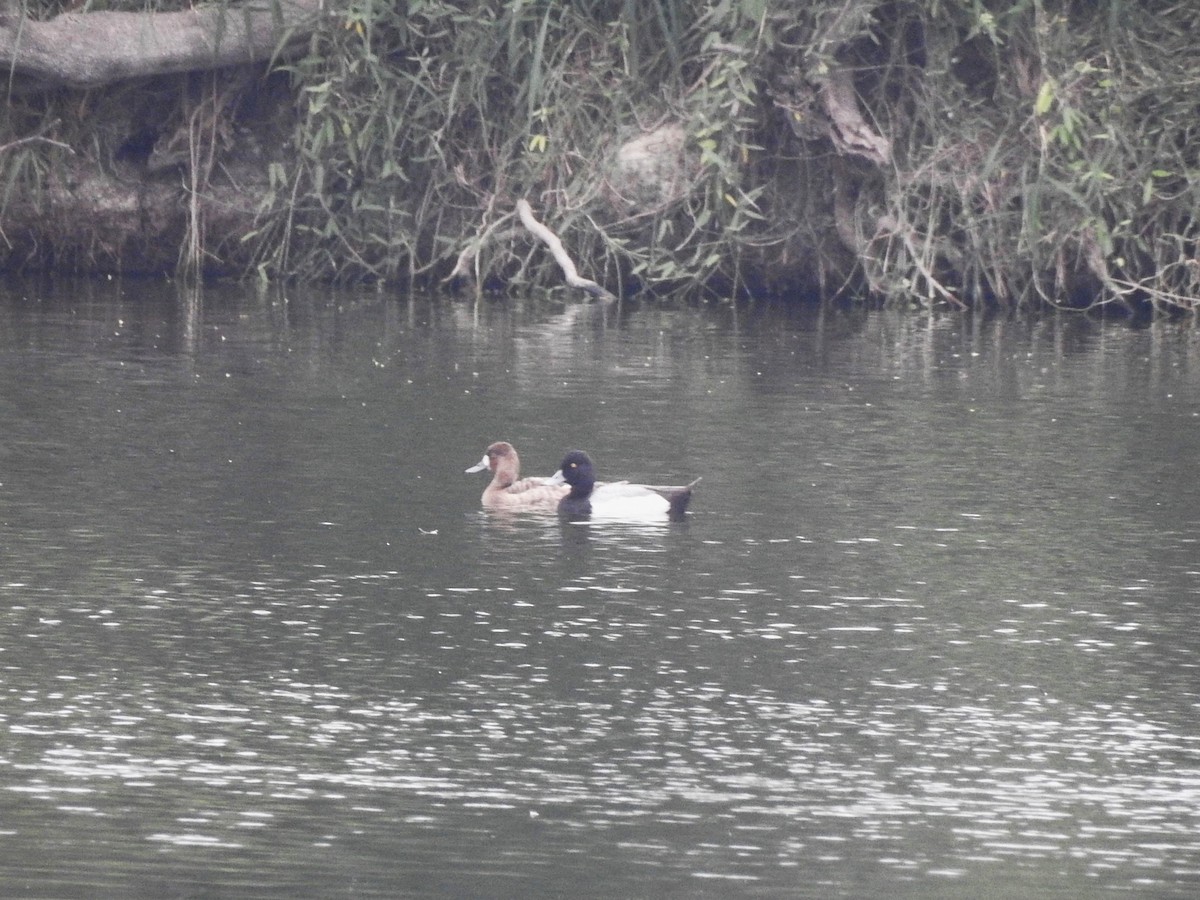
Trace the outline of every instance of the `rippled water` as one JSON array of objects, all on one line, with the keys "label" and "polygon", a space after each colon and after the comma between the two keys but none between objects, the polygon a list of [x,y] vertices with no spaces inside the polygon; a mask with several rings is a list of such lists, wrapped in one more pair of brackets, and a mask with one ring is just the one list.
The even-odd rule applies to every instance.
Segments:
[{"label": "rippled water", "polygon": [[[0,894],[25,897],[368,896],[1192,897],[1200,887],[1199,548],[1200,338],[1191,326],[1101,324],[1077,317],[1024,320],[827,311],[407,300],[373,295],[263,297],[226,291],[194,297],[132,285],[12,290],[0,307],[0,804]],[[528,472],[550,473],[566,448],[588,448],[604,475],[667,482],[703,475],[688,523],[665,526],[578,525],[480,512],[481,481],[462,474],[492,439],[516,442]]]}]

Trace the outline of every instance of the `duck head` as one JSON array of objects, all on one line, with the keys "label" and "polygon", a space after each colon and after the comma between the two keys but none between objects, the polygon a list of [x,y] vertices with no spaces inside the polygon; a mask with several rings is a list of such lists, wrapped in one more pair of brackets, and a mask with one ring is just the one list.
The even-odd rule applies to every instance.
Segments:
[{"label": "duck head", "polygon": [[563,459],[559,469],[551,479],[552,483],[570,485],[571,491],[569,497],[586,497],[590,495],[595,485],[595,476],[593,463],[588,454],[582,451],[575,450],[568,453]]},{"label": "duck head", "polygon": [[519,478],[520,464],[519,458],[514,446],[505,441],[497,441],[488,446],[480,462],[466,469],[464,473],[474,473],[487,469],[492,473],[495,481],[502,487],[510,485]]}]

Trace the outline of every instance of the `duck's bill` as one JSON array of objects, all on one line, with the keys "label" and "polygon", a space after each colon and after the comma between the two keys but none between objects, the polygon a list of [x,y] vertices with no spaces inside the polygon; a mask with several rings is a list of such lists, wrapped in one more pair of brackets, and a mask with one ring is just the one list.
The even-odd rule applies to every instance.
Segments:
[{"label": "duck's bill", "polygon": [[465,473],[475,473],[487,469],[489,464],[488,458],[485,454],[479,463],[464,470]]},{"label": "duck's bill", "polygon": [[545,478],[545,483],[549,485],[563,485],[567,483],[561,469],[556,471],[553,475],[546,479]]}]

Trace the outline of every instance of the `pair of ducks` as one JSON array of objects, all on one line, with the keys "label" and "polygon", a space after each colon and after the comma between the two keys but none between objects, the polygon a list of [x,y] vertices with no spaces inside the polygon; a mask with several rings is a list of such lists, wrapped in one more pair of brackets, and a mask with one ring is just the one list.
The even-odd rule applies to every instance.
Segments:
[{"label": "pair of ducks", "polygon": [[701,478],[681,486],[658,486],[634,484],[628,482],[596,483],[593,462],[584,451],[572,451],[565,456],[559,469],[551,478],[520,477],[520,461],[515,449],[509,442],[499,441],[489,446],[480,462],[464,471],[471,473],[488,470],[492,473],[492,480],[484,491],[480,502],[488,509],[557,511],[559,515],[572,520],[594,518],[641,520],[666,518],[677,521],[684,517],[694,488]]}]

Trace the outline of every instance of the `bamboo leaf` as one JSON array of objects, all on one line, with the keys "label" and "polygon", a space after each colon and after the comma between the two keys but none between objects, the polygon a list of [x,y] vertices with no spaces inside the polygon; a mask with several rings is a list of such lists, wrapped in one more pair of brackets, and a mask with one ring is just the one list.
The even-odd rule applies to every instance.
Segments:
[{"label": "bamboo leaf", "polygon": [[1034,107],[1034,111],[1037,116],[1043,116],[1049,111],[1053,104],[1055,99],[1055,84],[1053,79],[1046,79],[1040,86],[1036,99]]}]

